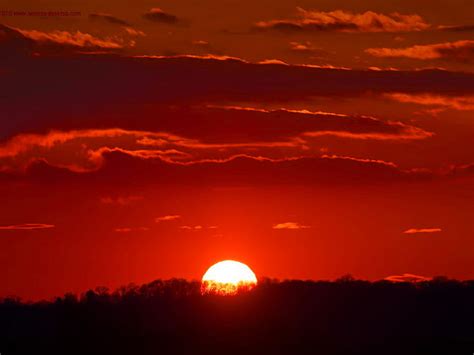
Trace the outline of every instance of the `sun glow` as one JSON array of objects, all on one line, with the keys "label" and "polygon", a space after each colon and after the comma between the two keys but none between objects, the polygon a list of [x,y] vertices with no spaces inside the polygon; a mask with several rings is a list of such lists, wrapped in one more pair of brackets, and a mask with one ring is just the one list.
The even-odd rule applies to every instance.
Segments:
[{"label": "sun glow", "polygon": [[255,287],[257,283],[257,279],[253,271],[246,264],[231,260],[226,260],[216,263],[207,270],[202,279],[201,290],[202,295],[203,294],[234,295],[240,292],[249,290]]}]

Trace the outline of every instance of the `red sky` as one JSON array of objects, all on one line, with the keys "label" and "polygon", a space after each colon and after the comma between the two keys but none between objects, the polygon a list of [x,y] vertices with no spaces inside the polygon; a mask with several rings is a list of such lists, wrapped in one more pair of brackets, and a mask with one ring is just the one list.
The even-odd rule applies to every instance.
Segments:
[{"label": "red sky", "polygon": [[472,145],[474,134],[474,5],[469,1],[453,0],[448,7],[433,1],[264,1],[135,1],[77,1],[3,1],[0,10],[0,200],[0,296],[13,294],[34,299],[105,285],[110,287],[173,277],[199,279],[209,265],[226,258],[246,262],[259,277],[332,279],[348,273],[370,280],[409,274],[430,277],[440,274],[465,280],[474,276],[474,159]]}]

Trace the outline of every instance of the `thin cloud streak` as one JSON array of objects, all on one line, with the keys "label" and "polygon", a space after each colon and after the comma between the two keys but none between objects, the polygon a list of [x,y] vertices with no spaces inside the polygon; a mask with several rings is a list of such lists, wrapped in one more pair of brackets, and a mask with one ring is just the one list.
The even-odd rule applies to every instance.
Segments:
[{"label": "thin cloud streak", "polygon": [[428,94],[416,94],[394,93],[389,94],[384,94],[384,97],[403,103],[412,103],[422,105],[430,106],[434,106],[442,108],[448,108],[463,111],[474,110],[474,96],[470,95],[466,96],[447,96]]},{"label": "thin cloud streak", "polygon": [[410,234],[427,233],[437,233],[442,231],[442,229],[440,228],[422,228],[420,229],[413,228],[406,230],[402,233],[406,234]]},{"label": "thin cloud streak", "polygon": [[48,229],[55,228],[55,225],[51,224],[33,223],[27,223],[25,224],[18,224],[14,225],[0,226],[0,230],[35,230]]},{"label": "thin cloud streak", "polygon": [[158,223],[166,221],[171,221],[176,220],[181,218],[181,216],[179,215],[165,215],[167,216],[163,216],[155,218],[155,222]]},{"label": "thin cloud streak", "polygon": [[24,30],[16,28],[17,31],[28,38],[41,43],[51,43],[71,46],[81,48],[88,48],[113,49],[120,49],[124,47],[124,45],[116,41],[109,38],[101,39],[93,36],[89,34],[78,31],[74,33],[66,31],[60,31],[44,32],[36,30]]},{"label": "thin cloud streak", "polygon": [[204,227],[200,225],[191,226],[185,225],[178,227],[183,230],[194,231],[200,231],[204,229]]},{"label": "thin cloud streak", "polygon": [[421,45],[415,45],[410,47],[400,48],[370,48],[365,50],[365,52],[377,57],[388,57],[390,58],[403,57],[412,59],[425,60],[441,59],[465,62],[474,61],[474,40],[458,40],[460,41]]},{"label": "thin cloud streak", "polygon": [[311,228],[310,226],[299,224],[301,223],[295,222],[283,222],[285,223],[280,223],[273,225],[273,229],[281,230],[286,229],[292,230],[307,229]]},{"label": "thin cloud streak", "polygon": [[115,228],[114,231],[118,233],[126,233],[137,232],[135,231],[142,232],[147,231],[150,229],[147,227],[118,227],[120,228]]}]

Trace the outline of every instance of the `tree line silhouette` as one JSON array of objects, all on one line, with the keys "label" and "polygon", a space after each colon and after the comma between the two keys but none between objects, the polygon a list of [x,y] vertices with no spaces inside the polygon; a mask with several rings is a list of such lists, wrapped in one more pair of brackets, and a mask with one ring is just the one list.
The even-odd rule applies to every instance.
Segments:
[{"label": "tree line silhouette", "polygon": [[264,279],[251,291],[232,296],[201,295],[200,282],[178,279],[154,281],[140,286],[131,284],[111,291],[102,286],[79,295],[67,294],[54,300],[29,303],[14,297],[3,298],[0,303],[0,351],[2,355],[21,354],[250,354],[472,354],[474,350],[474,281],[458,281],[440,277],[427,281],[413,283],[381,281],[373,282],[356,280],[349,276],[333,281],[281,281]]}]

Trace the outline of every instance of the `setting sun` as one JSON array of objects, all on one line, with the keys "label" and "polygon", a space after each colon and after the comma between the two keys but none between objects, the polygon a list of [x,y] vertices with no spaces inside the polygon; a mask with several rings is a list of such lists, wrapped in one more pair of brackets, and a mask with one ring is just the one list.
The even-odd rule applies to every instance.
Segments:
[{"label": "setting sun", "polygon": [[202,279],[201,292],[204,294],[210,293],[224,295],[234,295],[241,291],[252,289],[257,283],[257,279],[253,271],[246,265],[240,262],[230,260],[227,260],[216,263],[207,270]]}]

